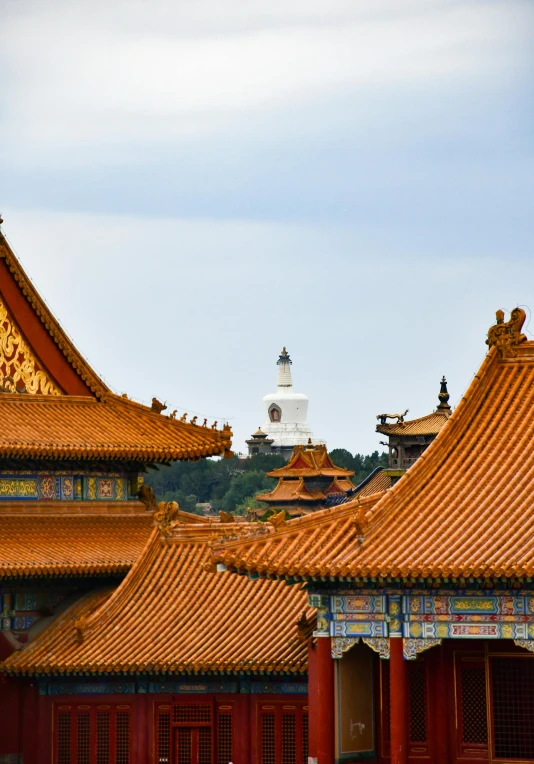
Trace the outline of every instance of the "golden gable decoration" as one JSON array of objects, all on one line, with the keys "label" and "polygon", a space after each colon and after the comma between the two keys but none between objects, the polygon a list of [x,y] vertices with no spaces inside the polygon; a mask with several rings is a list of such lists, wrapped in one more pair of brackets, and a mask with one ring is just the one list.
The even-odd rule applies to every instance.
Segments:
[{"label": "golden gable decoration", "polygon": [[61,395],[61,392],[46,374],[39,368],[38,363],[23,338],[20,332],[11,319],[4,304],[0,300],[0,392],[7,393],[16,393],[36,395]]}]

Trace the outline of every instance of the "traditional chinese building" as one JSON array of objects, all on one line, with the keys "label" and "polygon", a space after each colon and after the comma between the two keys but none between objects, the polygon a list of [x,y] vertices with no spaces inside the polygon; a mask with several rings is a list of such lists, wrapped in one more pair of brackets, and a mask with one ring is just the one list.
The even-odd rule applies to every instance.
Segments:
[{"label": "traditional chinese building", "polygon": [[[412,466],[426,449],[433,441],[446,423],[451,414],[451,408],[448,402],[450,397],[448,392],[446,380],[444,376],[441,381],[440,390],[438,397],[439,403],[435,411],[428,415],[412,420],[404,420],[408,411],[401,414],[379,414],[376,419],[380,421],[376,427],[376,431],[388,436],[388,442],[381,444],[389,447],[389,469],[393,477],[399,477]],[[398,421],[389,423],[386,419],[395,419]]]},{"label": "traditional chinese building", "polygon": [[258,430],[252,434],[251,438],[245,441],[248,447],[249,457],[258,454],[268,454],[273,453],[272,447],[274,443],[274,439],[268,437],[268,435],[262,431],[258,426]]},{"label": "traditional chinese building", "polygon": [[[306,395],[294,392],[291,371],[292,360],[284,346],[277,362],[278,368],[278,381],[277,392],[266,395],[263,399],[265,418],[261,435],[266,435],[272,442],[270,448],[271,452],[280,454],[287,459],[291,456],[293,449],[296,445],[306,445],[313,436],[312,432],[307,422],[307,415],[309,400]],[[249,454],[258,453],[252,449],[258,448],[258,432],[246,441],[249,448]],[[265,446],[261,452],[266,453],[265,440],[261,440]]]},{"label": "traditional chinese building", "polygon": [[397,764],[426,761],[438,764],[472,762],[526,762],[534,760],[534,590],[532,486],[534,473],[534,452],[530,447],[534,434],[534,343],[520,333],[526,314],[517,307],[507,323],[501,310],[488,334],[489,353],[466,393],[431,445],[400,480],[388,491],[293,520],[253,536],[216,544],[214,560],[230,571],[307,586],[310,604],[317,608],[315,663],[310,670],[310,756],[321,764],[362,760]]},{"label": "traditional chinese building", "polygon": [[270,477],[278,480],[273,491],[256,496],[258,501],[266,502],[270,510],[279,512],[283,510],[291,516],[301,516],[324,507],[328,497],[342,495],[355,488],[350,479],[355,472],[335,466],[329,455],[325,445],[314,445],[310,442],[305,446],[296,446],[287,464],[266,474]]},{"label": "traditional chinese building", "polygon": [[[251,582],[217,575],[209,560],[209,546],[219,534],[238,532],[180,512],[175,505],[156,510],[154,494],[141,483],[147,467],[179,460],[231,455],[231,430],[165,415],[165,407],[154,398],[151,408],[114,394],[83,359],[41,299],[5,239],[0,235],[0,656],[0,762],[34,764],[142,764],[146,762],[196,764],[256,761],[260,751],[273,751],[273,764],[290,748],[303,757],[307,739],[306,666],[309,607],[299,586],[289,593],[279,582]],[[259,602],[278,602],[266,620]]]},{"label": "traditional chinese building", "polygon": [[[101,585],[76,601],[40,635],[5,661],[3,668],[11,683],[23,679],[38,692],[24,721],[38,730],[38,739],[26,746],[30,762],[112,762],[124,763],[169,762],[196,764],[261,761],[307,761],[308,727],[307,679],[308,641],[315,619],[302,586],[287,588],[281,581],[258,581],[217,573],[210,559],[210,545],[216,538],[241,533],[242,527],[195,518],[195,523],[170,505],[156,514],[158,524],[123,584]],[[276,602],[276,607],[261,607],[261,603]]]}]

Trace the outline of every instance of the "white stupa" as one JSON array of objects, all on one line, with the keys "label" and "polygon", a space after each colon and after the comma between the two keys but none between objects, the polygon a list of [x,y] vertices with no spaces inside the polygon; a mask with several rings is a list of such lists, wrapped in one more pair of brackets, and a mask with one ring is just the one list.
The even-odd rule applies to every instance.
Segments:
[{"label": "white stupa", "polygon": [[265,415],[265,421],[262,430],[273,442],[271,447],[272,451],[278,452],[289,458],[295,445],[307,445],[310,439],[314,442],[312,432],[307,423],[307,415],[309,400],[307,396],[293,391],[291,371],[292,362],[285,346],[277,362],[278,368],[278,388],[276,393],[266,395],[263,399]]}]

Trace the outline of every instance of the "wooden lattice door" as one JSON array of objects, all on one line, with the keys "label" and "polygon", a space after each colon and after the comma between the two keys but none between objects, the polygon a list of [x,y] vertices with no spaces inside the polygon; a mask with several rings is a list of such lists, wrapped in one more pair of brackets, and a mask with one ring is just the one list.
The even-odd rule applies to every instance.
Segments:
[{"label": "wooden lattice door", "polygon": [[200,700],[196,702],[177,701],[170,703],[156,703],[156,718],[155,761],[159,764],[227,764],[233,760],[233,703],[218,703]]},{"label": "wooden lattice door", "polygon": [[307,764],[308,758],[308,709],[306,705],[297,703],[260,703],[259,708],[258,730],[259,734],[259,764]]},{"label": "wooden lattice door", "polygon": [[175,729],[175,764],[211,764],[212,760],[212,736],[211,727],[179,727]]}]

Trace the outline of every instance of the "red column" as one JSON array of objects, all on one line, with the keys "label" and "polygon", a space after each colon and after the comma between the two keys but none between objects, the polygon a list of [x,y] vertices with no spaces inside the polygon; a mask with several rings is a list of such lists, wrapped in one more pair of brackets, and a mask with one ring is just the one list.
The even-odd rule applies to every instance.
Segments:
[{"label": "red column", "polygon": [[434,734],[435,758],[436,764],[447,764],[448,760],[449,720],[455,717],[447,712],[450,702],[448,691],[446,655],[445,644],[432,649],[435,651],[433,656],[434,660],[432,667],[435,680],[433,683],[434,689],[434,718],[430,720],[434,727]]},{"label": "red column", "polygon": [[406,663],[403,656],[403,639],[399,637],[390,638],[390,726],[391,764],[407,764],[408,759],[407,750],[408,739],[407,730],[408,715],[407,710],[407,686]]},{"label": "red column", "polygon": [[317,711],[317,652],[311,638],[308,644],[308,755],[310,758],[317,759],[317,730],[318,726]]},{"label": "red column", "polygon": [[317,640],[316,653],[316,683],[315,687],[316,697],[317,721],[316,744],[318,764],[334,764],[334,746],[335,734],[334,730],[335,720],[334,667],[331,652],[331,638],[319,636]]}]

